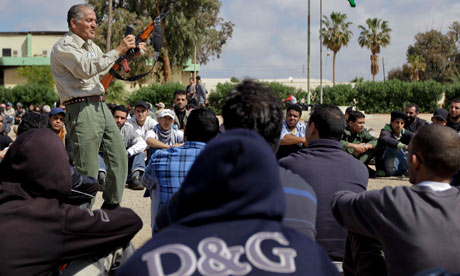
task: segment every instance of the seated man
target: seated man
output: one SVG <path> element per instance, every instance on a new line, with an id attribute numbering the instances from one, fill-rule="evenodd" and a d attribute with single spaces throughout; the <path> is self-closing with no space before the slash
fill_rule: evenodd
<path id="1" fill-rule="evenodd" d="M 128 121 L 133 127 L 137 134 L 141 137 L 146 141 L 148 135 L 152 135 L 153 128 L 159 123 L 149 115 L 150 112 L 148 103 L 144 101 L 139 101 L 134 108 L 134 115 Z"/>
<path id="2" fill-rule="evenodd" d="M 17 108 L 15 116 L 15 124 L 17 125 L 21 122 L 22 118 L 25 114 L 26 112 L 22 104 L 21 103 L 17 103 Z"/>
<path id="3" fill-rule="evenodd" d="M 56 134 L 46 128 L 28 130 L 19 136 L 10 148 L 3 161 L 0 165 L 0 214 L 2 226 L 0 230 L 0 243 L 2 247 L 0 254 L 0 271 L 6 275 L 59 275 L 59 264 L 71 263 L 69 269 L 74 266 L 72 262 L 92 257 L 96 260 L 117 248 L 126 246 L 132 238 L 142 227 L 142 221 L 132 210 L 125 208 L 120 208 L 113 210 L 97 210 L 93 211 L 66 203 L 71 192 L 72 183 L 69 166 L 64 146 Z"/>
<path id="4" fill-rule="evenodd" d="M 332 214 L 330 207 L 331 198 L 337 191 L 346 190 L 357 192 L 366 191 L 368 182 L 368 172 L 364 164 L 343 151 L 340 140 L 345 127 L 345 120 L 342 111 L 336 106 L 325 104 L 315 106 L 308 122 L 305 136 L 309 147 L 280 160 L 280 166 L 290 170 L 299 175 L 312 186 L 317 196 L 316 241 L 325 248 L 332 260 L 339 262 L 343 260 L 347 234 L 346 230 L 337 223 Z"/>
<path id="5" fill-rule="evenodd" d="M 335 194 L 332 203 L 333 213 L 338 222 L 349 230 L 377 240 L 382 246 L 388 275 L 414 275 L 424 270 L 439 267 L 456 274 L 460 272 L 460 265 L 458 255 L 460 244 L 460 236 L 453 233 L 460 233 L 460 222 L 457 217 L 460 212 L 460 190 L 449 185 L 452 176 L 460 167 L 460 137 L 452 130 L 446 127 L 435 124 L 421 127 L 414 136 L 409 145 L 408 155 L 409 169 L 409 180 L 414 186 L 389 187 L 357 194 L 350 191 L 342 191 Z M 383 258 L 382 254 L 367 256 L 374 259 Z M 368 275 L 381 275 L 376 272 Z"/>
<path id="6" fill-rule="evenodd" d="M 50 129 L 54 131 L 58 136 L 61 140 L 65 146 L 69 159 L 69 164 L 73 165 L 73 149 L 69 134 L 68 133 L 65 126 L 65 121 L 66 111 L 61 108 L 53 108 L 48 115 L 49 115 L 49 125 Z"/>
<path id="7" fill-rule="evenodd" d="M 151 215 L 152 229 L 156 231 L 154 224 L 157 212 L 170 198 L 180 187 L 196 158 L 204 148 L 207 142 L 216 136 L 218 132 L 219 124 L 217 117 L 214 113 L 206 109 L 195 109 L 190 114 L 185 130 L 185 144 L 181 147 L 172 147 L 167 150 L 158 150 L 152 155 L 142 182 L 148 189 L 150 193 L 152 201 L 151 206 Z"/>
<path id="8" fill-rule="evenodd" d="M 440 124 L 445 126 L 447 124 L 448 116 L 448 111 L 442 108 L 438 108 L 440 109 L 436 109 L 432 116 L 431 120 L 433 124 Z"/>
<path id="9" fill-rule="evenodd" d="M 14 117 L 12 117 L 6 114 L 6 104 L 2 103 L 1 105 L 0 103 L 0 115 L 2 116 L 3 122 L 2 120 L 3 125 L 1 129 L 0 127 L 0 133 L 2 133 L 4 135 L 8 135 L 8 134 L 11 130 L 12 126 L 14 122 Z"/>
<path id="10" fill-rule="evenodd" d="M 185 91 L 183 90 L 176 90 L 174 93 L 174 105 L 175 121 L 175 125 L 176 123 L 178 129 L 183 130 L 187 122 L 187 119 L 190 113 L 190 111 L 186 109 L 187 105 L 187 95 Z"/>
<path id="11" fill-rule="evenodd" d="M 381 131 L 378 141 L 376 157 L 377 175 L 382 176 L 403 176 L 407 171 L 408 167 L 406 151 L 411 138 L 413 134 L 411 131 L 404 129 L 405 122 L 407 121 L 407 117 L 405 113 L 401 111 L 393 111 L 391 114 L 391 123 L 386 125 Z"/>
<path id="12" fill-rule="evenodd" d="M 125 147 L 128 158 L 128 176 L 127 180 L 129 189 L 138 190 L 143 190 L 144 186 L 141 185 L 140 180 L 145 169 L 144 153 L 143 153 L 147 146 L 147 145 L 143 138 L 136 132 L 131 124 L 127 123 L 128 110 L 124 105 L 118 105 L 113 110 L 113 116 L 118 127 Z M 101 155 L 99 155 L 99 173 L 106 173 L 105 164 Z M 102 175 L 102 179 L 106 178 Z"/>
<path id="13" fill-rule="evenodd" d="M 306 145 L 305 134 L 305 124 L 300 121 L 302 110 L 300 106 L 295 104 L 288 107 L 286 113 L 286 120 L 282 124 L 280 146 L 277 153 L 277 158 L 280 159 L 287 156 L 292 153 L 297 151 L 301 149 Z"/>
<path id="14" fill-rule="evenodd" d="M 337 271 L 323 249 L 308 238 L 294 230 L 284 227 L 281 222 L 285 211 L 285 203 L 276 160 L 271 148 L 256 132 L 245 129 L 231 129 L 210 142 L 197 158 L 180 189 L 162 211 L 170 211 L 169 217 L 174 218 L 173 224 L 163 229 L 134 254 L 118 271 L 118 275 L 290 275 L 338 275 Z"/>
<path id="15" fill-rule="evenodd" d="M 453 129 L 460 135 L 460 98 L 458 98 L 452 100 L 449 107 L 449 113 L 448 120 L 446 126 L 450 127 Z"/>
<path id="16" fill-rule="evenodd" d="M 173 127 L 175 115 L 173 111 L 169 109 L 165 109 L 160 113 L 160 117 L 158 119 L 158 123 L 153 130 L 148 132 L 146 138 L 146 142 L 149 147 L 148 154 L 148 161 L 153 153 L 159 149 L 167 149 L 171 147 L 179 147 L 183 145 L 184 139 L 184 135 L 182 131 L 174 128 Z"/>
<path id="17" fill-rule="evenodd" d="M 367 166 L 372 158 L 374 157 L 374 149 L 377 144 L 377 138 L 373 136 L 364 128 L 365 122 L 365 116 L 362 112 L 356 111 L 351 111 L 348 116 L 347 122 L 347 126 L 345 129 L 340 142 L 344 150 L 362 162 Z M 368 167 L 369 175 L 371 177 L 375 176 L 375 171 L 374 171 Z"/>
<path id="18" fill-rule="evenodd" d="M 4 134 L 0 132 L 0 161 L 1 161 L 6 153 L 7 152 L 2 152 L 12 143 L 12 139 L 9 136 Z M 0 115 L 0 130 L 2 129 L 3 125 L 3 117 L 4 116 Z"/>
<path id="19" fill-rule="evenodd" d="M 419 111 L 418 105 L 413 103 L 410 103 L 406 106 L 405 111 L 408 119 L 404 127 L 405 129 L 415 133 L 420 127 L 428 124 L 428 122 L 418 117 Z"/>

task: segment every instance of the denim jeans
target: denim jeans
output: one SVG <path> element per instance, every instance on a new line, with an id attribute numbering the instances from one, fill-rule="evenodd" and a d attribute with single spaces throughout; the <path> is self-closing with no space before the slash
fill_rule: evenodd
<path id="1" fill-rule="evenodd" d="M 408 167 L 407 154 L 401 149 L 399 149 L 387 147 L 383 158 L 385 171 L 386 176 L 400 176 L 404 174 L 408 169 Z"/>
<path id="2" fill-rule="evenodd" d="M 128 175 L 127 180 L 131 180 L 133 172 L 138 171 L 144 172 L 145 170 L 145 165 L 144 156 L 143 152 L 141 152 L 137 154 L 128 158 Z M 106 173 L 106 166 L 104 162 L 103 158 L 101 154 L 99 154 L 99 160 L 98 158 L 99 168 L 99 172 L 103 172 Z"/>

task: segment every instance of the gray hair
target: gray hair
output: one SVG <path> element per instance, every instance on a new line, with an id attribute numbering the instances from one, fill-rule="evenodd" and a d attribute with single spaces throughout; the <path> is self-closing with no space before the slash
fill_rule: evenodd
<path id="1" fill-rule="evenodd" d="M 83 17 L 83 12 L 82 8 L 84 7 L 94 10 L 94 8 L 92 5 L 88 4 L 79 4 L 72 6 L 69 10 L 67 16 L 67 20 L 69 28 L 71 27 L 71 19 L 75 19 L 78 23 Z"/>

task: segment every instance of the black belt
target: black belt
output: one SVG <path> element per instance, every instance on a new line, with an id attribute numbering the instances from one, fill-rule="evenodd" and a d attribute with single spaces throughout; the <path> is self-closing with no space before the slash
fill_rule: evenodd
<path id="1" fill-rule="evenodd" d="M 97 96 L 79 97 L 73 98 L 63 103 L 67 106 L 77 103 L 98 102 L 105 102 L 105 96 L 103 95 L 99 95 Z"/>

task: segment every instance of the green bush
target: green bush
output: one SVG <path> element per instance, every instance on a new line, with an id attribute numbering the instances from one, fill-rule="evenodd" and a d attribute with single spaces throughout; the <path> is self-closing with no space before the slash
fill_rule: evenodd
<path id="1" fill-rule="evenodd" d="M 124 89 L 124 85 L 122 81 L 120 80 L 116 80 L 112 82 L 111 83 L 107 90 L 105 94 L 106 98 L 106 102 L 111 103 L 121 104 L 125 104 L 128 96 L 127 92 Z"/>
<path id="2" fill-rule="evenodd" d="M 366 82 L 355 85 L 355 98 L 357 101 L 357 105 L 360 110 L 364 110 L 368 113 L 389 113 L 394 110 L 404 110 L 405 105 L 410 102 L 415 103 L 419 106 L 421 112 L 431 112 L 437 108 L 437 103 L 441 98 L 445 88 L 443 84 L 434 81 L 416 82 L 403 82 L 399 80 L 390 80 L 392 81 L 380 82 Z"/>
<path id="3" fill-rule="evenodd" d="M 222 114 L 222 109 L 226 95 L 239 84 L 225 82 L 227 83 L 220 83 L 216 86 L 216 90 L 209 94 L 208 98 L 209 104 L 210 109 L 217 114 Z M 280 100 L 284 100 L 286 98 L 290 95 L 294 95 L 299 102 L 306 99 L 306 92 L 301 89 L 284 85 L 277 82 L 261 82 L 270 87 L 280 99 Z"/>
<path id="4" fill-rule="evenodd" d="M 209 104 L 209 108 L 216 114 L 220 114 L 222 113 L 222 109 L 226 95 L 238 84 L 231 83 L 225 82 L 227 83 L 218 83 L 216 87 L 216 90 L 209 94 L 208 99 Z"/>
<path id="5" fill-rule="evenodd" d="M 302 89 L 284 85 L 280 83 L 276 82 L 264 82 L 264 85 L 265 84 L 272 88 L 275 93 L 279 96 L 280 100 L 283 100 L 292 95 L 296 98 L 298 102 L 303 102 L 301 101 L 306 100 L 307 94 L 303 89 L 302 91 Z"/>
<path id="6" fill-rule="evenodd" d="M 448 85 L 447 85 L 445 93 L 444 108 L 448 109 L 452 100 L 455 99 L 460 99 L 460 83 L 458 82 Z"/>
<path id="7" fill-rule="evenodd" d="M 11 89 L 5 88 L 4 86 L 0 86 L 0 103 L 6 103 L 10 101 L 11 101 Z"/>
<path id="8" fill-rule="evenodd" d="M 323 87 L 323 104 L 333 104 L 339 106 L 349 106 L 353 105 L 353 99 L 356 98 L 356 90 L 350 85 L 343 85 L 340 84 L 335 86 L 329 86 Z M 311 102 L 315 104 L 320 103 L 320 87 L 317 87 L 312 93 Z"/>
<path id="9" fill-rule="evenodd" d="M 59 99 L 57 93 L 50 87 L 46 85 L 32 84 L 27 84 L 25 85 L 19 85 L 15 87 L 10 90 L 10 101 L 14 103 L 21 102 L 25 106 L 32 104 L 48 105 L 53 106 L 55 102 Z"/>
<path id="10" fill-rule="evenodd" d="M 132 105 L 136 104 L 139 101 L 145 101 L 151 103 L 152 105 L 161 102 L 165 103 L 166 107 L 172 105 L 174 92 L 177 90 L 185 90 L 186 87 L 178 83 L 172 83 L 162 84 L 154 83 L 146 87 L 141 88 L 133 93 L 128 97 L 128 103 Z"/>

